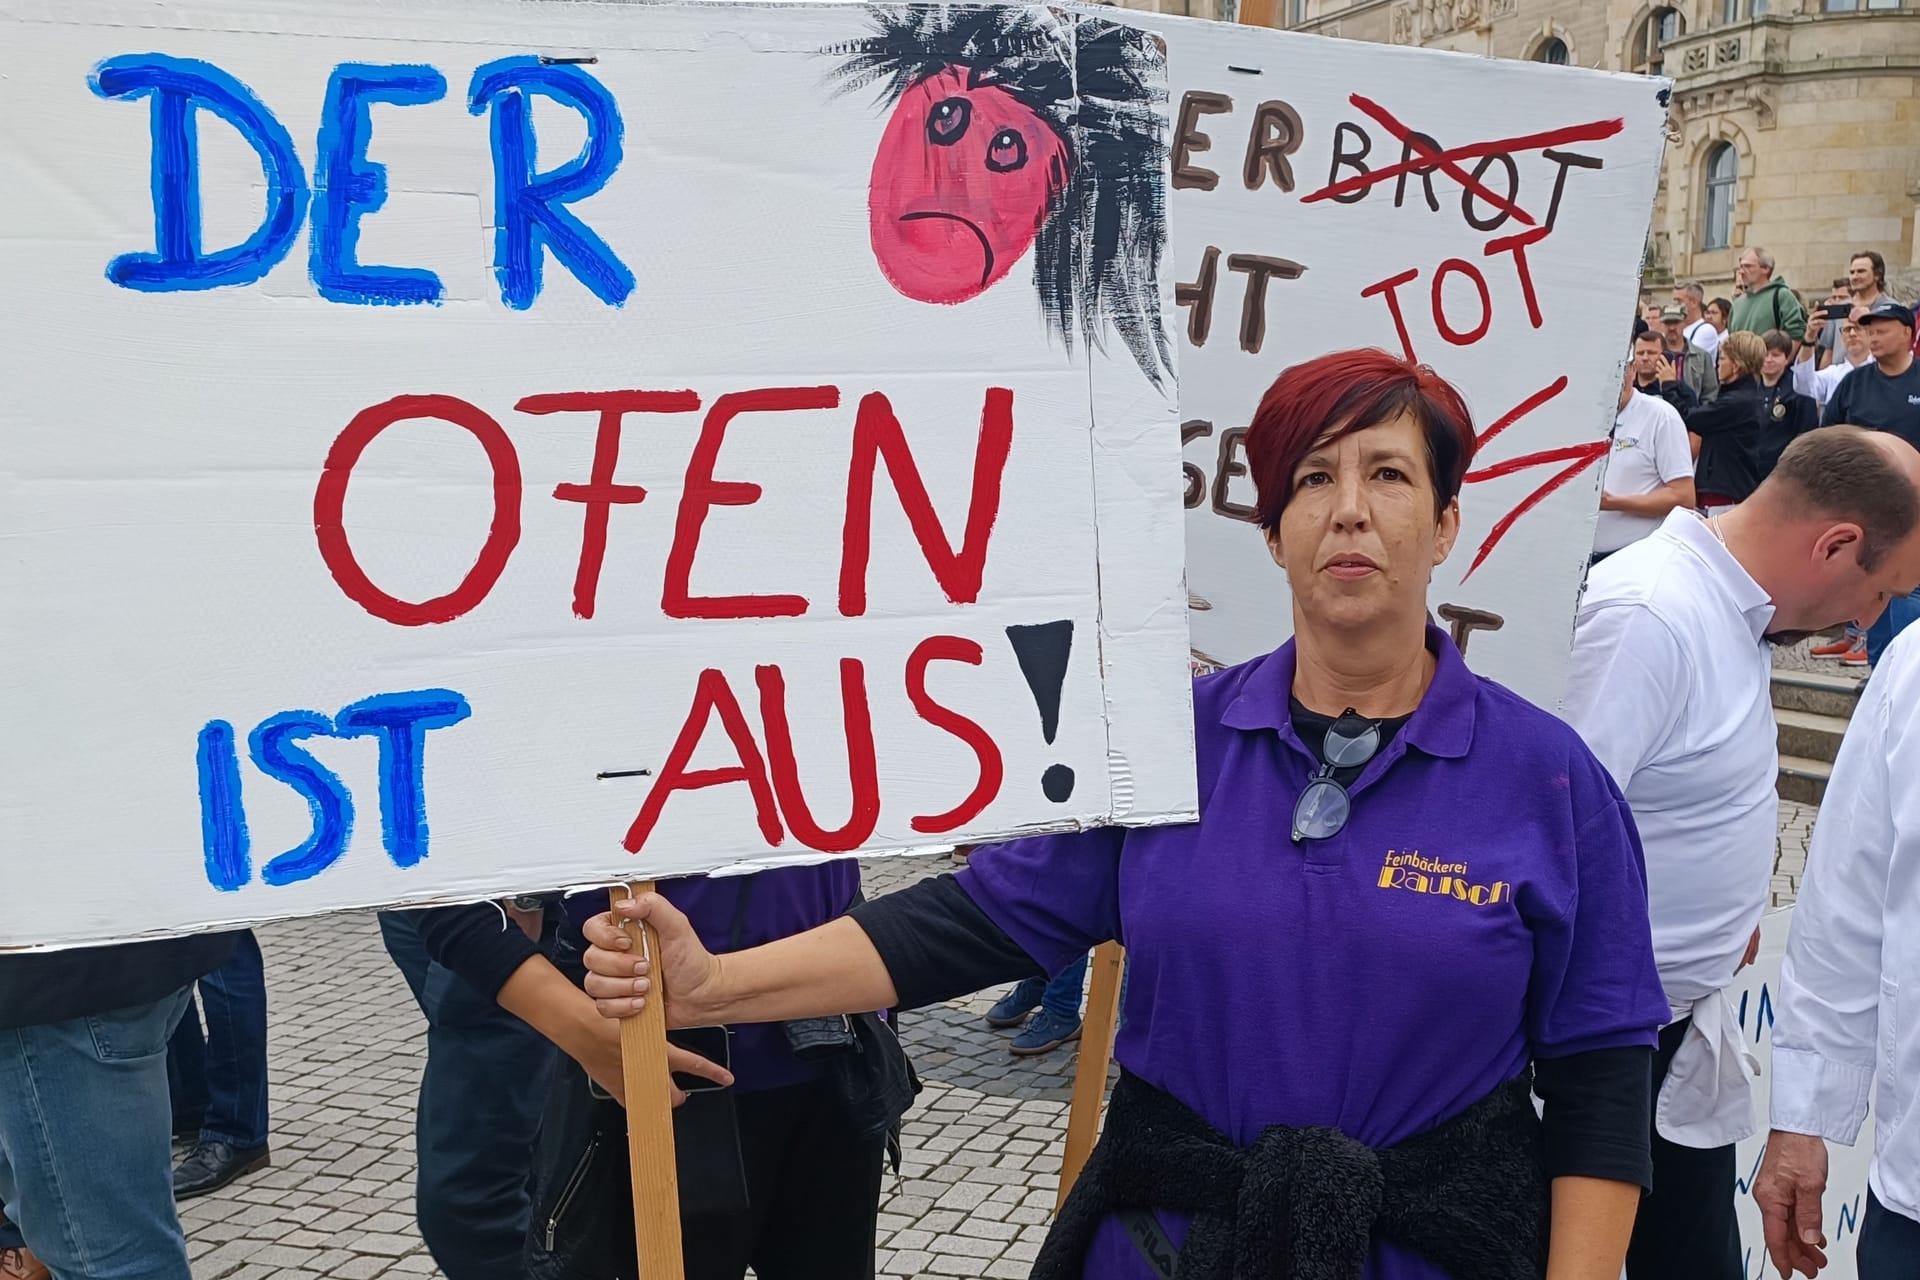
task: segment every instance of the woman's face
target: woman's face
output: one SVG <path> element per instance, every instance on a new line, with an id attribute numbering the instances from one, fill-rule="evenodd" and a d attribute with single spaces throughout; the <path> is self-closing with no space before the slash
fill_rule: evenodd
<path id="1" fill-rule="evenodd" d="M 1706 316 L 1718 331 L 1725 332 L 1729 319 L 1724 309 L 1715 304 L 1708 307 L 1706 311 Z"/>
<path id="2" fill-rule="evenodd" d="M 1740 368 L 1729 356 L 1726 352 L 1722 351 L 1719 355 L 1717 361 L 1717 377 L 1720 382 L 1727 383 L 1739 380 L 1742 376 Z"/>
<path id="3" fill-rule="evenodd" d="M 1762 373 L 1766 381 L 1771 385 L 1778 382 L 1789 366 L 1789 356 L 1785 353 L 1769 348 L 1763 360 Z"/>
<path id="4" fill-rule="evenodd" d="M 1415 418 L 1402 416 L 1352 433 L 1329 443 L 1316 443 L 1294 471 L 1292 492 L 1278 525 L 1267 537 L 1274 560 L 1286 571 L 1293 592 L 1296 627 L 1313 630 L 1354 630 L 1411 615 L 1425 617 L 1427 590 L 1433 568 L 1445 560 L 1459 531 L 1458 502 L 1436 518 L 1436 496 L 1423 433 Z"/>

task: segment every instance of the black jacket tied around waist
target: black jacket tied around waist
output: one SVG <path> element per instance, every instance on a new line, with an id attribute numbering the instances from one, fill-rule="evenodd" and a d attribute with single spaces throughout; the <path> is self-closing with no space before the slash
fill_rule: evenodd
<path id="1" fill-rule="evenodd" d="M 1531 1072 L 1505 1083 L 1452 1119 L 1388 1149 L 1372 1149 L 1329 1127 L 1270 1126 L 1250 1147 L 1237 1147 L 1174 1097 L 1123 1071 L 1113 1093 L 1104 1132 L 1035 1261 L 1033 1280 L 1079 1280 L 1096 1230 L 1108 1216 L 1157 1209 L 1192 1215 L 1175 1273 L 1180 1280 L 1357 1280 L 1375 1237 L 1406 1247 L 1460 1280 L 1532 1280 L 1545 1274 L 1548 1196 L 1539 1120 L 1531 1101 Z"/>

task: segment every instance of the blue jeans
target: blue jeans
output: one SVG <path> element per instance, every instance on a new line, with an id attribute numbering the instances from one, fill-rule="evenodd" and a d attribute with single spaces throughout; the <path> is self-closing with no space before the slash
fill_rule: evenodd
<path id="1" fill-rule="evenodd" d="M 1076 1020 L 1080 1018 L 1082 996 L 1089 958 L 1083 955 L 1050 981 L 1037 978 L 1023 980 L 1016 990 L 1022 1004 L 1037 1003 L 1046 1010 L 1062 1017 Z"/>
<path id="2" fill-rule="evenodd" d="M 525 1274 L 522 1258 L 531 1212 L 530 1182 L 533 1145 L 547 1100 L 557 1050 L 536 1032 L 428 956 L 410 912 L 385 912 L 379 916 L 383 940 L 428 1021 L 428 1055 L 421 1082 L 416 1115 L 416 1215 L 420 1233 L 447 1280 L 485 1280 Z"/>
<path id="3" fill-rule="evenodd" d="M 39 1026 L 0 1030 L 0 1206 L 57 1280 L 190 1280 L 189 1258 L 173 1201 L 166 1045 L 189 1000 L 186 988 L 160 1001 Z"/>
<path id="4" fill-rule="evenodd" d="M 1859 1280 L 1920 1280 L 1920 1222 L 1890 1211 L 1869 1191 L 1856 1250 L 1856 1267 Z"/>
<path id="5" fill-rule="evenodd" d="M 252 931 L 243 931 L 228 961 L 198 980 L 199 1002 L 205 1013 L 205 1033 L 190 990 L 187 1009 L 169 1043 L 168 1072 L 175 1130 L 198 1128 L 201 1141 L 222 1141 L 242 1151 L 266 1146 L 269 1130 L 267 1008 L 262 952 Z"/>
<path id="6" fill-rule="evenodd" d="M 1920 616 L 1920 590 L 1910 595 L 1891 599 L 1882 615 L 1867 631 L 1867 648 L 1870 663 L 1876 665 L 1896 635 Z"/>

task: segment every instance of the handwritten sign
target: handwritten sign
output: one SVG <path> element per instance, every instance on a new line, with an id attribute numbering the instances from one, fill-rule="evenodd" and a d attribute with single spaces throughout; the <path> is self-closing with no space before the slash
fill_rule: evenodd
<path id="1" fill-rule="evenodd" d="M 1601 469 L 1620 383 L 1666 127 L 1664 81 L 1100 9 L 1153 30 L 1166 42 L 1175 125 L 1171 197 L 1194 663 L 1204 670 L 1270 651 L 1291 633 L 1290 596 L 1252 520 L 1253 488 L 1244 463 L 1244 430 L 1261 394 L 1283 367 L 1331 350 L 1375 345 L 1431 365 L 1466 394 L 1482 443 L 1461 499 L 1463 528 L 1451 558 L 1433 575 L 1431 610 L 1468 653 L 1470 665 L 1547 708 L 1561 699 L 1577 595 L 1591 547 Z"/>
<path id="2" fill-rule="evenodd" d="M 1039 8 L 572 6 L 490 0 L 432 13 L 365 1 L 181 11 L 113 2 L 47 6 L 0 3 L 9 212 L 0 246 L 9 393 L 2 407 L 1 810 L 0 947 L 71 945 L 319 912 L 762 865 L 1095 824 L 1180 821 L 1194 812 L 1165 220 L 1166 89 L 1160 48 L 1140 31 Z"/>
<path id="3" fill-rule="evenodd" d="M 1738 1146 L 1736 1157 L 1737 1216 L 1743 1252 L 1743 1275 L 1749 1280 L 1775 1275 L 1767 1256 L 1760 1214 L 1751 1192 L 1765 1151 L 1770 1091 L 1772 1034 L 1780 986 L 1780 974 L 1793 917 L 1792 907 L 1765 915 L 1761 927 L 1761 946 L 1755 964 L 1742 971 L 1730 993 L 1745 1041 L 1762 1063 L 1756 1090 L 1756 1114 L 1762 1130 Z M 1829 1179 L 1823 1202 L 1823 1228 L 1828 1241 L 1828 1267 L 1820 1273 L 1827 1280 L 1855 1280 L 1855 1252 L 1861 1218 L 1865 1211 L 1868 1175 L 1874 1146 L 1874 1122 L 1871 1112 L 1852 1148 L 1828 1143 Z"/>

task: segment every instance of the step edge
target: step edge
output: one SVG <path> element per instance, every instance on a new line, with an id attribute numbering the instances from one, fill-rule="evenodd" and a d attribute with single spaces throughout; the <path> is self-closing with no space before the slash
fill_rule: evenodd
<path id="1" fill-rule="evenodd" d="M 1795 777 L 1824 781 L 1831 780 L 1832 763 L 1808 757 L 1781 755 L 1778 761 L 1779 772 Z"/>
<path id="2" fill-rule="evenodd" d="M 1865 677 L 1856 678 L 1835 673 L 1778 668 L 1771 672 L 1770 682 L 1804 689 L 1858 696 L 1866 683 Z"/>
<path id="3" fill-rule="evenodd" d="M 1776 707 L 1774 711 L 1777 726 L 1833 732 L 1844 734 L 1850 723 L 1848 718 L 1823 713 Z"/>

